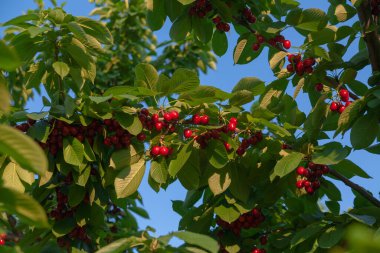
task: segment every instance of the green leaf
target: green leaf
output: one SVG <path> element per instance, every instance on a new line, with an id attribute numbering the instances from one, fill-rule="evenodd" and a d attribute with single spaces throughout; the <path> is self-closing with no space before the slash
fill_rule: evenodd
<path id="1" fill-rule="evenodd" d="M 223 56 L 227 51 L 228 47 L 228 41 L 226 33 L 216 30 L 215 31 L 212 38 L 212 47 L 215 54 L 219 56 Z"/>
<path id="2" fill-rule="evenodd" d="M 0 69 L 3 69 L 7 71 L 12 71 L 14 70 L 21 65 L 21 62 L 15 49 L 12 47 L 7 46 L 4 41 L 0 40 L 0 56 L 1 54 L 0 61 Z"/>
<path id="3" fill-rule="evenodd" d="M 329 165 L 338 163 L 347 157 L 350 153 L 351 149 L 348 147 L 343 147 L 341 143 L 335 142 L 330 142 L 319 148 L 322 150 L 319 150 L 313 154 L 313 162 L 317 163 L 318 164 L 324 164 Z"/>
<path id="4" fill-rule="evenodd" d="M 246 78 L 242 78 L 234 87 L 232 91 L 233 92 L 244 90 L 248 90 L 248 91 L 252 92 L 253 96 L 261 95 L 265 90 L 265 82 L 255 77 L 244 77 Z"/>
<path id="5" fill-rule="evenodd" d="M 187 14 L 187 13 L 178 17 L 172 25 L 172 26 L 169 33 L 171 38 L 176 41 L 181 41 L 185 39 L 188 33 L 189 32 L 190 32 L 192 26 L 191 23 L 190 15 Z"/>
<path id="6" fill-rule="evenodd" d="M 366 148 L 372 144 L 376 138 L 377 135 L 379 131 L 379 122 L 378 117 L 374 114 L 367 114 L 357 120 L 352 127 L 350 137 L 351 143 L 354 149 L 362 149 Z"/>
<path id="7" fill-rule="evenodd" d="M 240 216 L 240 212 L 237 210 L 236 210 L 234 206 L 231 206 L 227 207 L 223 205 L 219 205 L 221 206 L 215 207 L 214 211 L 216 215 L 217 215 L 223 220 L 229 223 L 231 223 L 238 219 Z"/>
<path id="8" fill-rule="evenodd" d="M 143 84 L 143 86 L 152 90 L 156 90 L 156 85 L 159 77 L 157 72 L 155 68 L 152 65 L 143 63 L 145 64 L 140 64 L 136 66 L 135 71 L 136 78 L 135 83 L 135 84 L 139 84 L 138 86 L 142 86 L 140 84 Z"/>
<path id="9" fill-rule="evenodd" d="M 221 141 L 215 140 L 217 141 L 214 141 L 210 142 L 207 148 L 207 152 L 209 159 L 209 163 L 215 168 L 220 169 L 224 167 L 225 167 L 229 160 L 228 158 L 228 154 L 226 150 L 226 149 Z"/>
<path id="10" fill-rule="evenodd" d="M 365 101 L 362 99 L 358 99 L 354 101 L 343 111 L 343 112 L 339 117 L 338 123 L 338 127 L 334 135 L 334 137 L 338 135 L 340 132 L 344 132 L 349 129 L 352 123 L 353 122 L 359 117 L 360 113 L 365 105 Z"/>
<path id="11" fill-rule="evenodd" d="M 198 76 L 196 72 L 188 69 L 178 68 L 174 73 L 172 77 L 169 82 L 170 82 L 170 87 L 172 87 L 171 92 L 174 93 L 180 93 L 196 89 L 200 85 L 200 81 Z"/>
<path id="12" fill-rule="evenodd" d="M 371 178 L 366 172 L 350 160 L 345 159 L 332 166 L 332 168 L 344 175 L 345 177 L 350 178 L 357 176 L 368 179 Z"/>
<path id="13" fill-rule="evenodd" d="M 192 17 L 192 21 L 194 32 L 194 34 L 196 38 L 197 39 L 203 43 L 208 43 L 211 39 L 213 35 L 213 28 L 214 26 L 212 22 L 208 19 L 202 18 L 197 17 L 199 16 L 194 16 Z"/>
<path id="14" fill-rule="evenodd" d="M 115 117 L 120 124 L 124 129 L 129 130 L 127 131 L 133 135 L 137 135 L 142 132 L 143 128 L 143 126 L 140 120 L 137 115 L 132 115 L 124 113 L 117 113 L 115 116 Z"/>
<path id="15" fill-rule="evenodd" d="M 144 147 L 141 143 L 141 145 L 132 145 L 127 149 L 123 149 L 115 151 L 113 153 L 110 160 L 110 164 L 109 166 L 117 170 L 119 170 L 129 166 L 131 164 L 137 163 L 141 159 L 142 159 L 144 152 Z"/>
<path id="16" fill-rule="evenodd" d="M 319 247 L 322 248 L 328 249 L 331 248 L 340 242 L 340 241 L 343 237 L 345 231 L 344 231 L 343 227 L 339 226 L 338 227 L 334 226 L 329 228 L 319 237 L 318 242 Z"/>
<path id="17" fill-rule="evenodd" d="M 163 0 L 148 0 L 147 2 L 146 0 L 148 12 L 147 13 L 147 21 L 150 28 L 154 31 L 159 30 L 164 25 L 166 17 L 165 8 L 165 1 Z"/>
<path id="18" fill-rule="evenodd" d="M 150 171 L 150 175 L 154 180 L 155 181 L 160 184 L 163 184 L 167 182 L 168 174 L 167 168 L 165 160 L 162 161 L 164 162 L 152 161 L 151 164 Z"/>
<path id="19" fill-rule="evenodd" d="M 111 33 L 107 27 L 100 22 L 96 20 L 91 19 L 87 17 L 80 16 L 75 18 L 78 24 L 82 26 L 82 27 L 86 32 L 86 33 L 91 35 L 93 36 L 102 43 L 105 44 L 112 44 L 113 42 L 113 38 Z"/>
<path id="20" fill-rule="evenodd" d="M 5 211 L 18 216 L 21 220 L 30 225 L 41 228 L 48 228 L 49 226 L 48 220 L 45 211 L 36 200 L 25 194 L 14 191 L 6 188 L 0 187 L 0 210 Z"/>
<path id="21" fill-rule="evenodd" d="M 17 167 L 19 167 L 16 163 L 10 162 L 9 162 L 7 166 L 6 165 L 4 169 L 2 172 L 2 178 L 3 186 L 9 189 L 22 193 L 24 193 L 25 189 L 25 188 L 19 177 L 17 173 Z"/>
<path id="22" fill-rule="evenodd" d="M 66 163 L 77 166 L 83 165 L 82 164 L 84 156 L 84 147 L 82 143 L 76 138 L 75 138 L 69 137 L 71 138 L 65 138 L 63 141 L 63 156 Z"/>
<path id="23" fill-rule="evenodd" d="M 280 160 L 276 163 L 274 170 L 270 177 L 270 178 L 272 182 L 277 175 L 281 178 L 294 171 L 302 160 L 305 155 L 301 153 L 295 152 L 293 152 L 286 156 L 285 156 Z"/>
<path id="24" fill-rule="evenodd" d="M 182 240 L 191 245 L 194 245 L 200 247 L 209 251 L 212 253 L 217 253 L 219 250 L 219 246 L 217 241 L 216 241 L 212 238 L 206 235 L 191 232 L 187 231 L 178 231 L 180 232 L 175 232 L 170 234 Z"/>
<path id="25" fill-rule="evenodd" d="M 174 177 L 184 166 L 188 160 L 192 152 L 193 148 L 193 141 L 190 141 L 182 147 L 175 158 L 170 162 L 168 171 L 170 175 L 170 176 Z"/>
<path id="26" fill-rule="evenodd" d="M 18 25 L 19 24 L 24 23 L 28 21 L 35 21 L 40 19 L 39 15 L 35 13 L 31 13 L 29 14 L 21 15 L 14 18 L 2 24 L 2 26 Z"/>
<path id="27" fill-rule="evenodd" d="M 75 184 L 74 184 L 69 187 L 68 202 L 71 207 L 74 207 L 80 204 L 84 198 L 86 193 L 86 192 L 85 188 Z"/>
<path id="28" fill-rule="evenodd" d="M 75 228 L 76 224 L 74 218 L 70 217 L 69 218 L 65 218 L 60 220 L 55 221 L 52 231 L 55 236 L 57 237 L 61 237 L 67 234 L 68 234 Z"/>
<path id="29" fill-rule="evenodd" d="M 231 180 L 230 176 L 228 172 L 218 171 L 216 172 L 214 172 L 208 179 L 208 184 L 210 189 L 213 193 L 215 196 L 220 194 L 226 191 L 230 185 L 231 184 Z"/>
<path id="30" fill-rule="evenodd" d="M 10 156 L 23 168 L 31 171 L 36 173 L 40 175 L 44 175 L 48 168 L 48 162 L 44 153 L 40 147 L 30 138 L 25 135 L 19 131 L 7 126 L 0 125 L 0 153 L 5 154 Z"/>
<path id="31" fill-rule="evenodd" d="M 116 194 L 117 198 L 125 198 L 131 195 L 136 192 L 141 182 L 145 172 L 145 160 L 141 158 L 138 162 L 131 165 L 121 170 L 116 177 L 114 182 Z"/>
<path id="32" fill-rule="evenodd" d="M 314 236 L 320 232 L 324 226 L 324 225 L 319 223 L 315 223 L 309 225 L 305 228 L 297 232 L 293 237 L 291 241 L 291 248 L 292 248 L 297 245 Z"/>
<path id="33" fill-rule="evenodd" d="M 111 243 L 95 252 L 96 253 L 119 253 L 124 251 L 127 249 L 133 248 L 140 245 L 144 245 L 144 240 L 146 239 L 138 238 L 133 236 L 129 236 L 131 237 L 119 239 Z"/>
<path id="34" fill-rule="evenodd" d="M 66 63 L 62 62 L 54 62 L 53 65 L 52 65 L 55 71 L 62 79 L 66 76 L 67 76 L 70 70 L 69 66 Z"/>

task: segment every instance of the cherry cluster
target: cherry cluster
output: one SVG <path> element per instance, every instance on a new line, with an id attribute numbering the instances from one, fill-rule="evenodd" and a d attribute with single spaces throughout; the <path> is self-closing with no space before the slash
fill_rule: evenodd
<path id="1" fill-rule="evenodd" d="M 237 155 L 242 156 L 243 156 L 246 151 L 250 146 L 254 146 L 255 145 L 263 140 L 263 135 L 261 131 L 259 131 L 255 133 L 248 138 L 247 139 L 243 139 L 240 145 L 236 151 Z"/>
<path id="2" fill-rule="evenodd" d="M 252 12 L 250 8 L 245 8 L 242 12 L 243 20 L 244 18 L 247 22 L 252 24 L 256 22 L 256 18 Z"/>
<path id="3" fill-rule="evenodd" d="M 33 126 L 36 122 L 35 120 L 29 119 L 28 119 L 26 123 L 23 123 L 19 125 L 16 125 L 15 128 L 23 132 L 27 132 L 31 126 Z"/>
<path id="4" fill-rule="evenodd" d="M 179 117 L 179 113 L 178 112 L 174 110 L 170 111 L 160 111 L 159 113 L 155 113 L 151 114 L 147 108 L 142 108 L 139 114 L 139 118 L 144 128 L 150 131 L 154 129 L 159 132 L 168 130 L 167 131 L 171 133 L 175 131 L 176 129 L 176 125 L 178 122 Z M 143 136 L 140 136 L 139 140 L 145 139 L 145 135 L 141 135 Z"/>
<path id="5" fill-rule="evenodd" d="M 380 15 L 380 0 L 371 0 L 371 3 L 372 13 L 375 17 L 376 16 Z"/>
<path id="6" fill-rule="evenodd" d="M 222 18 L 219 16 L 216 17 L 212 19 L 212 20 L 215 25 L 216 25 L 216 29 L 222 32 L 229 32 L 230 30 L 230 25 L 227 23 L 222 21 Z"/>
<path id="7" fill-rule="evenodd" d="M 303 178 L 298 180 L 297 179 L 296 186 L 299 190 L 300 189 L 304 188 L 307 193 L 311 195 L 312 194 L 320 187 L 320 180 L 319 180 L 323 175 L 328 174 L 330 170 L 328 166 L 326 165 L 318 164 L 312 163 L 314 162 L 309 162 L 307 168 L 306 168 L 302 166 L 298 167 L 296 171 L 297 174 Z"/>
<path id="8" fill-rule="evenodd" d="M 300 76 L 302 76 L 306 73 L 311 74 L 314 70 L 313 66 L 317 63 L 316 62 L 314 58 L 308 58 L 302 59 L 301 55 L 299 54 L 289 54 L 287 58 L 289 62 L 287 66 L 287 71 L 291 73 L 295 73 Z"/>
<path id="9" fill-rule="evenodd" d="M 103 121 L 104 125 L 104 129 L 106 130 L 107 136 L 103 139 L 103 144 L 109 147 L 113 147 L 112 146 L 116 149 L 128 148 L 130 146 L 133 135 L 132 135 L 126 130 L 122 128 L 117 120 L 113 119 L 107 119 Z M 144 133 L 140 133 L 135 137 L 140 141 L 144 141 L 146 137 Z"/>
<path id="10" fill-rule="evenodd" d="M 190 9 L 189 11 L 189 15 L 193 16 L 197 15 L 200 19 L 201 18 L 205 17 L 208 13 L 212 11 L 212 6 L 209 0 L 197 0 Z"/>
<path id="11" fill-rule="evenodd" d="M 262 212 L 260 208 L 255 208 L 251 210 L 251 211 L 241 215 L 238 219 L 231 223 L 226 222 L 219 218 L 216 220 L 217 225 L 222 229 L 220 230 L 225 232 L 230 231 L 237 236 L 240 236 L 241 230 L 244 229 L 256 228 L 257 227 L 263 222 L 265 221 L 265 217 Z M 219 236 L 222 236 L 222 233 L 220 233 Z"/>
<path id="12" fill-rule="evenodd" d="M 268 44 L 279 49 L 282 49 L 277 45 L 281 45 L 281 46 L 286 49 L 290 49 L 291 45 L 291 44 L 290 40 L 286 40 L 284 36 L 280 35 L 276 35 L 275 37 L 268 40 Z M 252 46 L 253 51 L 257 51 L 260 49 L 261 45 L 265 43 L 266 41 L 265 37 L 263 35 L 259 34 L 257 34 L 256 37 L 256 44 L 255 42 Z"/>
<path id="13" fill-rule="evenodd" d="M 330 105 L 330 110 L 334 112 L 343 113 L 343 111 L 353 102 L 349 101 L 350 95 L 349 91 L 345 89 L 340 89 L 339 94 L 340 102 L 339 100 L 333 101 Z"/>
<path id="14" fill-rule="evenodd" d="M 267 244 L 268 240 L 268 239 L 267 235 L 264 235 L 260 237 L 259 240 L 259 241 L 262 246 Z M 262 248 L 260 248 L 256 247 L 252 249 L 251 253 L 266 253 L 266 250 Z"/>
<path id="15" fill-rule="evenodd" d="M 1 233 L 0 236 L 0 246 L 2 246 L 6 244 L 7 234 L 5 233 Z"/>

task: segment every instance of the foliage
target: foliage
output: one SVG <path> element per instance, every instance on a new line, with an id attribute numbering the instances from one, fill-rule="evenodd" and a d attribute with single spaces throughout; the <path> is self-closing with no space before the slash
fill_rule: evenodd
<path id="1" fill-rule="evenodd" d="M 218 252 L 317 252 L 378 249 L 377 237 L 380 224 L 380 202 L 370 192 L 348 180 L 354 176 L 369 178 L 367 172 L 346 158 L 353 150 L 362 149 L 379 155 L 379 55 L 374 50 L 379 43 L 376 7 L 367 0 L 346 2 L 330 1 L 329 10 L 301 9 L 298 1 L 148 0 L 118 1 L 98 0 L 92 15 L 99 15 L 100 21 L 86 17 L 76 17 L 65 12 L 61 6 L 47 9 L 39 2 L 40 8 L 6 22 L 7 29 L 0 43 L 0 95 L 5 98 L 0 105 L 0 135 L 1 209 L 8 214 L 2 216 L 9 239 L 3 249 L 16 252 Z M 149 173 L 149 184 L 156 192 L 166 188 L 177 179 L 188 192 L 185 200 L 173 200 L 173 210 L 181 216 L 179 231 L 157 238 L 152 237 L 153 228 L 140 229 L 134 216 L 150 217 L 143 207 L 138 188 L 145 173 Z M 224 55 L 229 45 L 225 33 L 232 25 L 239 36 L 232 58 L 236 64 L 248 64 L 263 53 L 268 53 L 268 67 L 273 70 L 274 81 L 265 82 L 256 77 L 243 77 L 229 93 L 215 87 L 201 84 L 197 73 L 214 67 L 216 59 L 210 49 L 217 55 Z M 331 179 L 340 180 L 353 189 L 355 196 L 354 207 L 348 211 L 341 210 L 339 202 L 344 197 Z M 44 87 L 43 108 L 40 112 L 27 112 L 24 107 L 27 99 Z M 161 29 L 167 18 L 172 22 L 170 30 L 171 41 L 158 45 L 152 31 Z M 292 28 L 304 39 L 304 44 L 294 48 L 280 33 Z M 295 100 L 301 91 L 308 94 L 312 110 L 306 115 Z M 368 65 L 374 71 L 367 84 L 357 81 L 357 75 Z M 350 133 L 350 146 L 344 146 L 332 138 Z M 183 240 L 184 244 L 175 249 L 168 243 L 173 236 Z M 356 43 L 359 47 L 356 55 L 347 60 L 346 54 Z M 165 48 L 157 57 L 156 46 Z"/>

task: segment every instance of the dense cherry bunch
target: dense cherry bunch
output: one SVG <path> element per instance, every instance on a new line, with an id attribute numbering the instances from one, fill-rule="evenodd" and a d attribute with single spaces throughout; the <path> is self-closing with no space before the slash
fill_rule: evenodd
<path id="1" fill-rule="evenodd" d="M 220 252 L 229 252 L 224 249 L 223 240 L 224 235 L 228 233 L 232 233 L 239 238 L 242 229 L 248 229 L 255 228 L 259 227 L 261 223 L 265 221 L 265 217 L 259 208 L 255 208 L 250 211 L 242 215 L 238 219 L 231 223 L 226 222 L 219 218 L 218 217 L 216 222 L 218 226 L 218 230 L 217 235 L 219 239 L 220 248 Z M 267 236 L 260 238 L 260 243 L 264 246 L 267 242 Z M 267 251 L 259 251 L 259 253 L 264 253 Z M 255 248 L 251 251 L 252 251 L 257 248 Z"/>
<path id="2" fill-rule="evenodd" d="M 376 16 L 380 15 L 380 0 L 371 0 L 371 2 L 372 14 Z"/>
<path id="3" fill-rule="evenodd" d="M 171 155 L 173 152 L 173 148 L 164 146 L 153 146 L 150 152 L 151 156 L 155 157 L 160 156 L 166 157 Z"/>
<path id="4" fill-rule="evenodd" d="M 242 156 L 250 146 L 254 146 L 255 145 L 263 140 L 263 136 L 261 131 L 259 131 L 255 133 L 248 138 L 247 139 L 243 139 L 240 145 L 236 151 L 237 155 Z"/>
<path id="5" fill-rule="evenodd" d="M 289 62 L 287 66 L 287 71 L 291 73 L 295 73 L 300 76 L 302 76 L 306 73 L 310 74 L 314 71 L 313 67 L 316 63 L 315 59 L 313 58 L 308 58 L 302 59 L 301 55 L 299 54 L 289 54 L 287 58 Z"/>
<path id="6" fill-rule="evenodd" d="M 277 35 L 273 38 L 272 38 L 267 41 L 263 35 L 259 34 L 257 34 L 256 37 L 256 44 L 255 42 L 252 46 L 252 48 L 254 51 L 258 51 L 263 43 L 268 42 L 268 44 L 281 50 L 281 46 L 285 49 L 290 49 L 291 45 L 291 43 L 290 41 L 285 39 L 285 37 L 281 35 Z"/>
<path id="7" fill-rule="evenodd" d="M 212 6 L 209 0 L 197 0 L 190 9 L 188 13 L 192 16 L 196 16 L 195 15 L 201 18 L 205 17 L 207 14 L 208 13 L 212 11 Z"/>
<path id="8" fill-rule="evenodd" d="M 326 165 L 318 164 L 312 163 L 314 162 L 309 162 L 307 168 L 301 166 L 297 168 L 296 173 L 302 178 L 296 181 L 296 187 L 301 190 L 303 187 L 308 194 L 313 194 L 320 186 L 320 180 L 319 180 L 323 175 L 328 174 L 330 170 L 328 166 Z"/>
<path id="9" fill-rule="evenodd" d="M 256 18 L 252 12 L 251 9 L 247 8 L 245 8 L 242 12 L 242 16 L 247 22 L 252 24 L 256 22 Z"/>
<path id="10" fill-rule="evenodd" d="M 330 110 L 334 112 L 337 112 L 341 114 L 342 112 L 353 102 L 349 101 L 350 95 L 349 91 L 345 89 L 340 89 L 339 93 L 339 97 L 340 101 L 339 100 L 333 101 L 330 105 Z"/>
<path id="11" fill-rule="evenodd" d="M 0 246 L 1 246 L 5 245 L 7 237 L 7 234 L 5 233 L 1 233 L 0 236 Z"/>
<path id="12" fill-rule="evenodd" d="M 222 18 L 219 16 L 216 17 L 212 19 L 212 20 L 215 25 L 216 25 L 216 29 L 222 32 L 229 32 L 230 30 L 230 25 L 228 23 L 224 22 L 222 22 Z"/>
<path id="13" fill-rule="evenodd" d="M 139 118 L 142 123 L 144 128 L 150 131 L 154 129 L 159 132 L 163 131 L 167 131 L 171 133 L 175 131 L 176 129 L 176 125 L 178 122 L 179 118 L 179 114 L 178 112 L 174 110 L 170 111 L 159 111 L 161 112 L 151 114 L 148 109 L 144 108 L 140 110 L 139 117 Z M 145 135 L 141 136 L 140 136 L 139 140 L 145 139 Z"/>

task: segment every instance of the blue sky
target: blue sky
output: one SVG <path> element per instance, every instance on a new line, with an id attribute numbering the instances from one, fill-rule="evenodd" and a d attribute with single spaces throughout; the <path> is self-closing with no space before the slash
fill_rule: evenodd
<path id="1" fill-rule="evenodd" d="M 222 57 L 218 59 L 217 71 L 210 71 L 207 76 L 202 74 L 200 77 L 202 85 L 213 85 L 229 92 L 233 87 L 242 77 L 255 76 L 267 82 L 274 80 L 273 75 L 269 67 L 267 59 L 267 54 L 263 53 L 260 57 L 250 64 L 244 65 L 233 65 L 232 55 L 232 51 L 237 39 L 236 33 L 233 30 L 227 34 L 230 46 L 228 52 Z M 149 212 L 151 220 L 139 220 L 141 229 L 148 225 L 157 229 L 157 234 L 161 235 L 177 229 L 178 223 L 180 217 L 172 211 L 171 204 L 171 200 L 184 199 L 186 193 L 182 186 L 177 182 L 173 184 L 165 191 L 162 190 L 157 194 L 149 187 L 146 176 L 139 190 L 144 199 L 144 206 Z M 358 178 L 352 179 L 357 183 L 374 193 L 378 197 L 380 190 L 380 172 L 378 168 L 379 157 L 364 151 L 355 151 L 348 158 L 366 170 L 369 175 L 373 177 L 371 180 Z M 0 23 L 22 14 L 25 10 L 36 7 L 32 0 L 0 0 Z M 93 7 L 87 0 L 67 0 L 65 10 L 71 14 L 85 16 L 89 14 Z M 352 206 L 353 196 L 351 189 L 336 181 L 336 185 L 341 189 L 343 198 L 342 205 L 344 211 Z M 327 11 L 329 2 L 325 0 L 311 1 L 309 0 L 300 0 L 303 8 L 317 7 Z M 293 45 L 297 46 L 302 44 L 301 37 L 291 30 L 286 30 L 285 37 L 291 40 Z M 309 112 L 310 108 L 307 95 L 301 94 L 297 99 L 300 108 L 305 112 Z M 168 31 L 170 24 L 166 23 L 163 29 L 156 33 L 160 42 L 169 39 L 168 35 Z M 43 104 L 37 99 L 28 103 L 28 108 L 32 111 L 39 111 Z M 366 82 L 370 74 L 370 69 L 367 68 L 359 73 L 358 80 Z M 340 135 L 334 139 L 346 145 L 349 145 L 349 133 L 343 139 Z M 353 45 L 347 56 L 348 58 L 357 52 L 357 45 Z"/>

